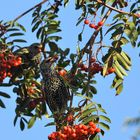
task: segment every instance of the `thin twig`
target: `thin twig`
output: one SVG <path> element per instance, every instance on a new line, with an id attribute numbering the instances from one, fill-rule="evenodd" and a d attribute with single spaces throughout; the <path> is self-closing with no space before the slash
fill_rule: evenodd
<path id="1" fill-rule="evenodd" d="M 122 10 L 116 9 L 116 8 L 111 6 L 100 0 L 96 0 L 97 2 L 101 4 L 114 11 L 124 14 L 131 16 L 134 16 L 139 18 L 139 15 L 138 14 L 126 12 Z"/>
<path id="2" fill-rule="evenodd" d="M 28 13 L 34 9 L 40 6 L 49 0 L 43 0 L 43 1 L 37 4 L 31 8 L 20 15 L 13 20 L 13 24 L 15 22 Z"/>

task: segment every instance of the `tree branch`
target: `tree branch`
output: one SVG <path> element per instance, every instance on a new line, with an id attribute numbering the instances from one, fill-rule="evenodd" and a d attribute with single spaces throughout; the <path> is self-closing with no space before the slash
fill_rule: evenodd
<path id="1" fill-rule="evenodd" d="M 15 22 L 28 13 L 39 6 L 40 6 L 49 0 L 43 0 L 43 1 L 37 4 L 31 8 L 20 15 L 13 20 L 13 24 Z"/>
<path id="2" fill-rule="evenodd" d="M 95 0 L 100 4 L 101 4 L 114 11 L 124 14 L 131 16 L 134 16 L 138 18 L 140 17 L 138 14 L 126 12 L 122 10 L 116 9 L 116 8 L 109 5 L 108 5 L 102 1 L 100 0 Z"/>

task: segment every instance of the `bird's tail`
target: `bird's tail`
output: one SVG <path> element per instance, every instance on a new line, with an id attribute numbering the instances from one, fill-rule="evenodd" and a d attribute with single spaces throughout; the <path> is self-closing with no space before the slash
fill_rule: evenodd
<path id="1" fill-rule="evenodd" d="M 56 114 L 54 115 L 54 119 L 56 126 L 56 131 L 59 131 L 61 129 L 63 122 L 63 117 L 62 116 L 64 115 L 60 114 Z"/>

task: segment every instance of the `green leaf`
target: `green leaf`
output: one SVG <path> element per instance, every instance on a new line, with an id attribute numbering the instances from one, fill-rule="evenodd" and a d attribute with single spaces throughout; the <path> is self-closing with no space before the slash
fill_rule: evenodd
<path id="1" fill-rule="evenodd" d="M 15 36 L 21 36 L 25 34 L 22 33 L 14 33 L 9 35 L 10 37 Z"/>
<path id="2" fill-rule="evenodd" d="M 92 103 L 87 104 L 84 109 L 85 110 L 92 107 L 93 106 L 95 106 L 95 102 L 90 102 Z"/>
<path id="3" fill-rule="evenodd" d="M 94 86 L 90 86 L 90 89 L 93 94 L 97 94 L 97 91 L 95 87 Z"/>
<path id="4" fill-rule="evenodd" d="M 97 104 L 98 108 L 98 110 L 106 114 L 107 114 L 105 110 L 106 109 L 103 109 L 101 104 Z"/>
<path id="5" fill-rule="evenodd" d="M 49 36 L 47 39 L 47 41 L 53 41 L 51 40 L 58 41 L 63 38 L 59 36 Z"/>
<path id="6" fill-rule="evenodd" d="M 10 94 L 9 96 L 7 93 L 0 91 L 0 96 L 2 96 L 6 98 L 10 98 Z"/>
<path id="7" fill-rule="evenodd" d="M 51 122 L 47 124 L 44 126 L 46 127 L 55 125 L 55 122 Z"/>
<path id="8" fill-rule="evenodd" d="M 0 107 L 5 108 L 6 108 L 2 100 L 0 98 Z"/>
<path id="9" fill-rule="evenodd" d="M 21 39 L 17 39 L 13 40 L 13 42 L 26 43 L 28 41 Z"/>
<path id="10" fill-rule="evenodd" d="M 82 41 L 82 34 L 81 32 L 78 36 L 78 40 L 81 41 Z"/>
<path id="11" fill-rule="evenodd" d="M 36 116 L 34 116 L 29 120 L 28 124 L 28 128 L 31 128 L 34 124 L 36 120 Z"/>
<path id="12" fill-rule="evenodd" d="M 121 40 L 120 40 L 124 46 L 125 45 L 130 42 L 129 41 L 129 40 L 124 37 L 121 37 Z"/>
<path id="13" fill-rule="evenodd" d="M 16 115 L 13 122 L 14 126 L 15 126 L 18 119 L 18 115 Z"/>
<path id="14" fill-rule="evenodd" d="M 97 110 L 96 108 L 89 108 L 91 109 L 84 110 L 81 115 L 79 120 L 82 120 L 83 118 L 88 116 L 94 112 L 98 111 Z"/>
<path id="15" fill-rule="evenodd" d="M 22 31 L 26 32 L 26 30 L 24 26 L 16 22 L 15 25 L 15 26 L 19 27 Z"/>
<path id="16" fill-rule="evenodd" d="M 43 27 L 40 27 L 37 32 L 36 35 L 37 38 L 39 39 L 41 35 L 41 34 L 43 31 Z"/>
<path id="17" fill-rule="evenodd" d="M 123 83 L 119 85 L 116 89 L 116 96 L 120 94 L 122 92 L 123 88 Z"/>
<path id="18" fill-rule="evenodd" d="M 89 117 L 84 119 L 82 122 L 84 124 L 86 124 L 90 122 L 90 121 L 94 121 L 93 122 L 97 119 L 100 118 L 96 115 L 93 115 L 89 116 Z"/>
<path id="19" fill-rule="evenodd" d="M 70 50 L 69 48 L 66 48 L 64 52 L 64 55 L 67 56 L 69 54 Z"/>
<path id="20" fill-rule="evenodd" d="M 117 88 L 123 81 L 124 80 L 120 79 L 115 80 L 114 78 L 113 84 L 112 82 L 111 88 Z"/>
<path id="21" fill-rule="evenodd" d="M 11 28 L 6 30 L 8 31 L 6 32 L 15 31 L 19 31 L 19 29 L 15 28 Z"/>
<path id="22" fill-rule="evenodd" d="M 103 68 L 103 76 L 105 76 L 107 72 L 108 67 L 108 63 L 106 63 Z"/>
<path id="23" fill-rule="evenodd" d="M 93 136 L 92 134 L 89 140 L 100 140 L 100 136 L 95 134 Z"/>
<path id="24" fill-rule="evenodd" d="M 66 7 L 68 5 L 69 1 L 70 0 L 64 0 L 64 7 Z"/>
<path id="25" fill-rule="evenodd" d="M 25 127 L 25 125 L 21 117 L 20 122 L 20 129 L 23 131 Z"/>
<path id="26" fill-rule="evenodd" d="M 116 30 L 120 27 L 124 27 L 124 24 L 123 23 L 119 23 L 114 25 L 110 28 L 109 28 L 105 34 L 105 35 L 109 32 L 116 29 Z"/>
<path id="27" fill-rule="evenodd" d="M 103 115 L 100 115 L 99 118 L 110 123 L 111 123 L 111 120 L 107 117 Z"/>
<path id="28" fill-rule="evenodd" d="M 41 23 L 41 21 L 39 21 L 36 23 L 35 24 L 32 29 L 32 33 L 33 32 L 38 28 Z"/>
<path id="29" fill-rule="evenodd" d="M 49 44 L 51 51 L 56 52 L 58 51 L 58 47 L 56 43 L 54 42 L 49 42 Z"/>
<path id="30" fill-rule="evenodd" d="M 104 130 L 101 129 L 101 133 L 103 137 L 105 133 Z"/>
<path id="31" fill-rule="evenodd" d="M 81 17 L 76 24 L 77 27 L 85 18 L 83 17 Z"/>
<path id="32" fill-rule="evenodd" d="M 107 130 L 111 129 L 110 128 L 108 125 L 102 122 L 99 122 L 100 127 L 102 127 L 106 129 Z"/>
<path id="33" fill-rule="evenodd" d="M 49 30 L 45 31 L 46 36 L 47 35 L 59 32 L 62 30 L 58 29 L 47 29 Z"/>

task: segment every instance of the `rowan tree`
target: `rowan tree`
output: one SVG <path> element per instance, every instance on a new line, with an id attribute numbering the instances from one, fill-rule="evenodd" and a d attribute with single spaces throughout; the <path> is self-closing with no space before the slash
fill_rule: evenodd
<path id="1" fill-rule="evenodd" d="M 54 121 L 47 124 L 45 126 L 55 125 L 57 129 L 48 136 L 48 140 L 99 140 L 105 132 L 105 129 L 109 130 L 109 124 L 111 121 L 107 114 L 107 113 L 100 103 L 96 103 L 93 99 L 94 95 L 98 93 L 95 87 L 96 82 L 95 77 L 99 74 L 105 78 L 111 74 L 114 76 L 111 87 L 115 89 L 117 95 L 121 94 L 123 87 L 124 77 L 128 75 L 127 73 L 131 68 L 131 59 L 124 49 L 129 43 L 133 47 L 139 47 L 140 45 L 139 37 L 140 31 L 140 13 L 139 0 L 132 1 L 124 0 L 75 0 L 75 12 L 80 11 L 80 14 L 76 24 L 76 28 L 81 28 L 81 32 L 77 34 L 75 52 L 70 52 L 71 48 L 67 48 L 63 49 L 59 46 L 59 42 L 62 38 L 59 33 L 63 30 L 61 27 L 61 22 L 59 19 L 59 12 L 69 6 L 69 0 L 44 0 L 11 21 L 0 21 L 0 86 L 7 88 L 11 86 L 13 87 L 13 93 L 17 94 L 14 125 L 20 120 L 20 127 L 23 131 L 26 125 L 31 128 L 37 119 L 47 115 L 48 119 L 54 118 Z M 41 66 L 44 62 L 50 61 L 53 63 L 53 68 L 64 85 L 62 91 L 66 90 L 69 95 L 64 97 L 63 91 L 59 99 L 61 105 L 63 103 L 62 99 L 66 100 L 67 104 L 64 111 L 62 112 L 57 111 L 59 107 L 50 105 L 57 105 L 54 100 L 52 102 L 48 95 L 47 97 L 49 87 L 45 82 L 49 76 L 45 72 L 46 65 Z M 18 20 L 27 14 L 32 11 L 31 31 L 36 34 L 37 42 L 31 42 L 29 47 L 25 45 L 28 40 L 24 40 L 23 37 L 26 30 L 24 26 L 19 23 Z M 10 98 L 10 95 L 2 91 L 1 90 L 0 95 L 6 98 Z M 4 102 L 0 99 L 0 107 L 5 108 Z M 79 97 L 80 101 L 74 103 L 74 99 Z M 89 37 L 86 41 L 84 37 L 88 34 Z M 55 91 L 55 82 L 53 86 Z"/>

